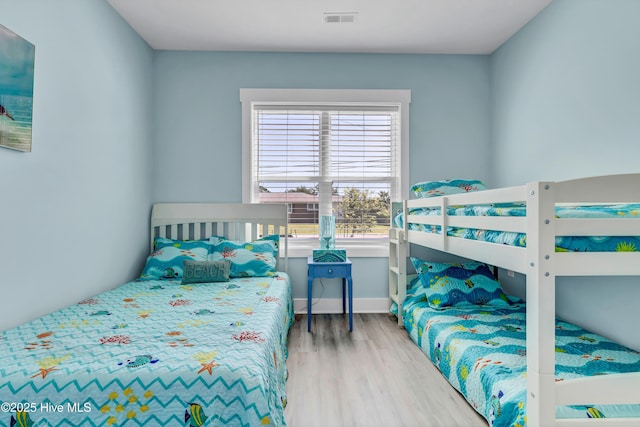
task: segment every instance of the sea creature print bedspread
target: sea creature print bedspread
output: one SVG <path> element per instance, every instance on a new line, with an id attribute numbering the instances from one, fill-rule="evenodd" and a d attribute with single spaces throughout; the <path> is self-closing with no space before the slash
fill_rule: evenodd
<path id="1" fill-rule="evenodd" d="M 556 236 L 555 243 L 557 252 L 573 251 L 578 252 L 605 252 L 640 251 L 640 236 Z M 640 204 L 625 204 L 621 205 L 571 206 L 558 206 L 555 211 L 558 218 L 638 218 L 640 214 Z M 526 247 L 526 237 L 524 233 L 466 228 L 447 227 L 447 235 L 460 238 L 521 247 Z M 509 217 L 513 216 L 522 217 L 526 216 L 526 207 L 522 205 L 515 205 L 498 207 L 490 205 L 475 205 L 462 207 L 447 207 L 447 214 L 451 216 L 488 216 Z M 441 234 L 440 226 L 417 223 L 410 223 L 407 228 L 417 231 Z M 440 208 L 415 208 L 410 211 L 411 215 L 418 215 L 433 216 L 440 215 Z M 399 213 L 394 219 L 394 226 L 402 229 L 404 222 L 404 213 Z"/>
<path id="2" fill-rule="evenodd" d="M 186 285 L 174 280 L 135 281 L 12 329 L 0 333 L 0 426 L 285 426 L 287 336 L 294 316 L 289 276 L 281 272 L 275 277 L 252 277 L 223 282 Z"/>
<path id="3" fill-rule="evenodd" d="M 503 308 L 482 306 L 454 307 L 438 310 L 429 307 L 426 301 L 408 298 L 404 307 L 404 324 L 413 341 L 420 347 L 447 379 L 488 422 L 491 427 L 522 427 L 526 425 L 526 351 L 525 308 L 524 304 Z M 615 373 L 640 372 L 640 353 L 566 322 L 556 321 L 556 380 L 561 381 L 580 377 Z M 640 417 L 640 405 L 603 405 L 597 406 L 575 405 L 557 408 L 556 418 L 589 418 Z"/>

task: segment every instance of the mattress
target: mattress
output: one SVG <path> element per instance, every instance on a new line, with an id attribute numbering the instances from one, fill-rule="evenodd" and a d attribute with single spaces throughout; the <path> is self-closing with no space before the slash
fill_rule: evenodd
<path id="1" fill-rule="evenodd" d="M 125 425 L 174 426 L 227 425 L 232 426 L 285 425 L 287 336 L 294 317 L 289 277 L 283 272 L 274 277 L 259 277 L 235 279 L 225 282 L 184 285 L 175 280 L 135 281 L 12 329 L 0 333 L 0 426 L 100 426 Z"/>
<path id="2" fill-rule="evenodd" d="M 411 338 L 430 359 L 446 378 L 493 427 L 522 426 L 526 425 L 526 356 L 525 303 L 514 303 L 513 307 L 463 306 L 436 310 L 430 307 L 423 297 L 410 295 L 403 304 L 404 324 Z M 640 353 L 615 343 L 572 324 L 557 320 L 556 325 L 556 381 L 596 375 L 632 372 L 640 372 Z M 619 405 L 583 406 L 576 405 L 557 408 L 557 418 L 640 417 L 640 405 Z"/>
<path id="3" fill-rule="evenodd" d="M 556 251 L 604 252 L 623 251 L 640 251 L 640 236 L 557 236 L 556 241 Z M 556 206 L 556 217 L 561 218 L 638 218 L 640 214 L 640 204 L 626 204 L 622 205 L 574 206 Z M 447 227 L 448 236 L 522 247 L 526 247 L 526 234 L 521 233 L 451 227 Z M 447 214 L 451 216 L 526 216 L 526 207 L 522 205 L 505 205 L 499 206 L 485 205 L 468 206 L 447 208 Z M 408 226 L 409 230 L 434 233 L 441 233 L 441 226 L 410 223 Z M 440 216 L 440 208 L 416 208 L 410 210 L 410 215 Z M 401 213 L 394 218 L 395 227 L 403 227 L 405 216 Z"/>

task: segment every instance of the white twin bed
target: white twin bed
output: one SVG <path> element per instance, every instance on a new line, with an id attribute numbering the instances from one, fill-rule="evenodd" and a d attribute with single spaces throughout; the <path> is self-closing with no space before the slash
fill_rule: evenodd
<path id="1" fill-rule="evenodd" d="M 199 204 L 158 204 L 153 207 L 151 219 L 151 253 L 140 277 L 116 288 L 6 331 L 0 331 L 0 426 L 103 426 L 126 425 L 171 426 L 179 425 L 280 426 L 285 425 L 287 340 L 289 329 L 294 320 L 290 280 L 286 272 L 287 248 L 287 205 Z"/>
<path id="2" fill-rule="evenodd" d="M 640 426 L 640 412 L 634 415 L 634 404 L 640 410 L 640 353 L 619 347 L 603 338 L 556 320 L 555 311 L 556 276 L 640 276 L 640 248 L 631 243 L 621 243 L 611 252 L 582 252 L 578 249 L 558 248 L 558 241 L 567 236 L 640 236 L 640 173 L 580 179 L 560 182 L 535 182 L 520 186 L 408 200 L 403 201 L 401 223 L 390 229 L 389 286 L 390 301 L 397 309 L 398 320 L 449 380 L 492 425 L 565 426 L 601 425 L 612 426 Z M 526 275 L 526 315 L 524 302 L 511 298 L 494 311 L 487 310 L 490 305 L 433 308 L 427 297 L 432 290 L 423 283 L 407 289 L 407 262 L 411 244 L 423 246 Z M 613 214 L 595 218 L 585 215 L 562 217 L 557 210 L 576 205 L 595 207 L 607 205 Z M 493 212 L 514 207 L 520 210 L 518 216 L 465 215 L 463 211 L 474 206 L 490 206 Z M 519 237 L 519 246 L 473 239 L 484 238 L 485 230 L 506 232 Z M 629 418 L 616 418 L 615 404 L 631 408 Z M 620 364 L 624 373 L 605 375 L 611 373 L 604 365 L 605 359 L 609 365 Z M 496 361 L 494 357 L 498 349 L 516 365 Z M 607 350 L 596 350 L 591 355 L 589 345 L 603 342 Z M 625 213 L 615 218 L 616 206 L 631 205 Z M 466 353 L 455 351 L 459 346 L 469 346 L 470 360 Z M 514 391 L 511 386 L 519 381 L 522 390 Z M 434 264 L 414 262 L 420 268 Z M 512 418 L 500 423 L 510 410 Z M 576 375 L 584 366 L 588 374 Z M 448 332 L 440 327 L 449 324 Z M 406 311 L 411 306 L 419 311 Z M 476 391 L 487 395 L 472 395 Z"/>

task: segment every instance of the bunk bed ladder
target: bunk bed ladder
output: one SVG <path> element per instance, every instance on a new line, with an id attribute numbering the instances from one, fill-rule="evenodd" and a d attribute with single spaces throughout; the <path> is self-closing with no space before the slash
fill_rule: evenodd
<path id="1" fill-rule="evenodd" d="M 389 231 L 389 303 L 395 302 L 398 308 L 397 321 L 399 327 L 403 327 L 402 309 L 402 305 L 406 296 L 407 281 L 407 249 L 406 234 L 404 230 L 391 227 Z M 403 212 L 407 212 L 405 200 L 403 208 Z"/>

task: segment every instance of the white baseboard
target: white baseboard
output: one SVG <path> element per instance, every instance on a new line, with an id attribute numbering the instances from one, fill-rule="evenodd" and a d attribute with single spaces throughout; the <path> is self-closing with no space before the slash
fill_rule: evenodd
<path id="1" fill-rule="evenodd" d="M 353 313 L 387 313 L 389 310 L 389 298 L 353 298 Z M 342 298 L 320 298 L 313 300 L 312 310 L 313 314 L 327 314 L 342 313 Z M 303 314 L 307 313 L 307 298 L 294 299 L 294 309 L 296 314 Z"/>

